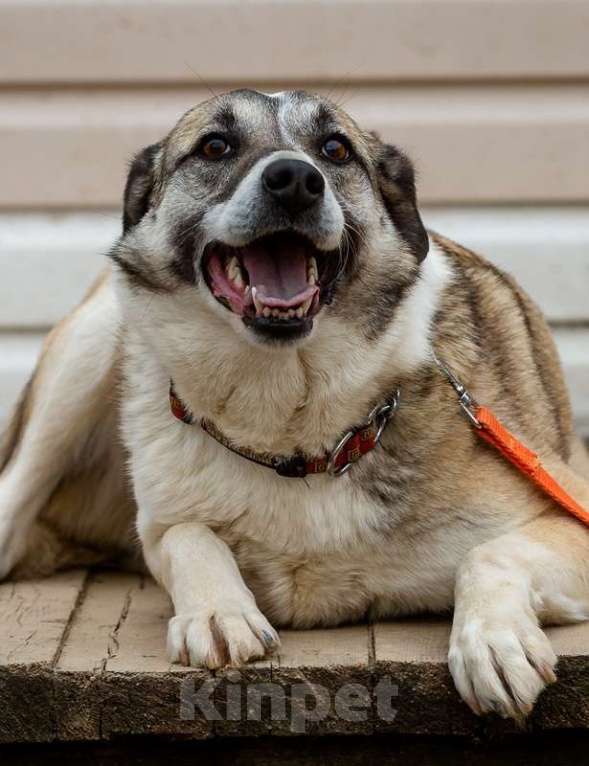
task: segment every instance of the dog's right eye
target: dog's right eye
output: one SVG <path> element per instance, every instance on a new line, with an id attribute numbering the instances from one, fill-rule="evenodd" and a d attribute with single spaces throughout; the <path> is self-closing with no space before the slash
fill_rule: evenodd
<path id="1" fill-rule="evenodd" d="M 198 154 L 203 158 L 209 160 L 217 160 L 229 154 L 232 148 L 228 141 L 222 136 L 218 134 L 213 134 L 205 137 L 201 142 L 198 148 Z"/>

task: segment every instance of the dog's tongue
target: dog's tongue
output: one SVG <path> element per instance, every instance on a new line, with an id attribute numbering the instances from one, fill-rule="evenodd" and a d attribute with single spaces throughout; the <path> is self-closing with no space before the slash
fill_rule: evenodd
<path id="1" fill-rule="evenodd" d="M 247 247 L 243 255 L 243 263 L 248 273 L 251 289 L 256 288 L 257 295 L 264 304 L 271 307 L 288 309 L 299 304 L 315 293 L 317 288 L 308 284 L 307 277 L 307 255 L 303 244 L 289 243 L 288 247 L 280 247 L 272 246 L 267 243 L 259 244 L 254 244 Z"/>

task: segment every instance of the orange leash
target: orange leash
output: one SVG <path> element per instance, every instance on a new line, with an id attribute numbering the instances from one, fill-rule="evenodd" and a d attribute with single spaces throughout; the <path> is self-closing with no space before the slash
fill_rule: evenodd
<path id="1" fill-rule="evenodd" d="M 436 362 L 446 375 L 459 396 L 460 404 L 481 438 L 498 450 L 501 455 L 514 465 L 517 469 L 560 506 L 589 527 L 589 511 L 580 505 L 543 466 L 538 455 L 527 447 L 498 420 L 489 408 L 477 404 L 463 385 L 449 369 L 436 358 Z"/>
<path id="2" fill-rule="evenodd" d="M 573 498 L 567 492 L 543 466 L 538 455 L 529 449 L 498 421 L 490 409 L 483 406 L 477 406 L 473 413 L 481 426 L 476 431 L 482 438 L 493 446 L 522 473 L 563 508 L 589 527 L 589 512 L 585 509 Z"/>

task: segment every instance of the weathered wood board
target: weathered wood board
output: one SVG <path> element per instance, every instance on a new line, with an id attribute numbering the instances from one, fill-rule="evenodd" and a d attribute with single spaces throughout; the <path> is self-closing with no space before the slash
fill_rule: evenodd
<path id="1" fill-rule="evenodd" d="M 445 662 L 450 624 L 445 620 L 415 619 L 314 631 L 284 631 L 278 654 L 243 668 L 213 672 L 170 665 L 165 654 L 166 623 L 172 612 L 168 598 L 150 579 L 134 574 L 73 571 L 43 581 L 0 585 L 0 742 L 104 741 L 123 736 L 155 735 L 202 740 L 213 737 L 275 735 L 280 736 L 364 734 L 375 732 L 439 735 L 475 735 L 490 726 L 512 731 L 511 723 L 481 721 L 471 714 L 455 693 Z M 533 729 L 589 728 L 589 624 L 549 629 L 560 659 L 560 681 L 543 694 L 529 725 Z"/>

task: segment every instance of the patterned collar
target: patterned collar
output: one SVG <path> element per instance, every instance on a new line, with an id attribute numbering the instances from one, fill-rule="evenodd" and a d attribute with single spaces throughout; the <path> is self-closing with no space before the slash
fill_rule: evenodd
<path id="1" fill-rule="evenodd" d="M 309 457 L 303 453 L 287 456 L 255 451 L 247 447 L 238 446 L 222 433 L 212 421 L 203 418 L 198 421 L 200 426 L 205 432 L 229 450 L 253 462 L 272 469 L 280 476 L 294 478 L 303 478 L 312 474 L 327 473 L 336 477 L 342 475 L 365 454 L 375 449 L 380 442 L 385 427 L 398 408 L 400 400 L 400 393 L 398 389 L 386 401 L 374 407 L 364 422 L 349 429 L 338 441 L 332 450 L 321 455 Z M 170 382 L 169 395 L 171 411 L 176 418 L 189 425 L 195 424 L 197 420 L 175 392 L 173 382 Z"/>

